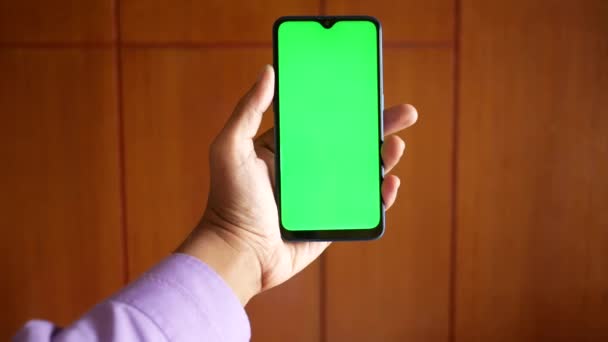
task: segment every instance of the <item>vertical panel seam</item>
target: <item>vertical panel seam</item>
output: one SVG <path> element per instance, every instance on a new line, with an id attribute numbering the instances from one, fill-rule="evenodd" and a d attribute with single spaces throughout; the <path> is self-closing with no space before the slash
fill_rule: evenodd
<path id="1" fill-rule="evenodd" d="M 320 290 L 320 306 L 319 325 L 319 329 L 320 341 L 323 342 L 327 341 L 327 309 L 326 292 L 327 288 L 326 267 L 326 251 L 320 256 L 319 268 Z"/>
<path id="2" fill-rule="evenodd" d="M 123 277 L 123 283 L 126 285 L 129 281 L 129 265 L 127 217 L 126 171 L 125 146 L 125 138 L 123 104 L 123 84 L 122 61 L 121 30 L 120 0 L 113 0 L 114 22 L 113 28 L 114 32 L 114 59 L 115 65 L 117 113 L 118 139 L 119 190 L 120 196 L 121 228 L 122 249 Z"/>
<path id="3" fill-rule="evenodd" d="M 453 71 L 453 99 L 452 156 L 452 170 L 451 181 L 452 185 L 451 200 L 451 220 L 450 243 L 450 259 L 448 321 L 448 342 L 454 342 L 456 339 L 455 333 L 456 315 L 457 278 L 458 228 L 457 222 L 458 214 L 458 199 L 459 133 L 460 77 L 459 69 L 460 65 L 461 14 L 461 0 L 454 0 L 453 45 L 452 63 Z"/>

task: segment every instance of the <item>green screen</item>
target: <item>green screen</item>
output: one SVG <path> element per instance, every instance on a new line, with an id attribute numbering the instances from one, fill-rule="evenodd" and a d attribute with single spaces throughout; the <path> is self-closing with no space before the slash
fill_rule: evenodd
<path id="1" fill-rule="evenodd" d="M 380 161 L 378 36 L 376 24 L 369 21 L 338 21 L 330 28 L 326 28 L 316 21 L 288 21 L 280 24 L 277 35 L 278 63 L 278 106 L 280 153 L 279 157 L 281 222 L 286 229 L 295 231 L 312 230 L 372 229 L 377 227 L 381 221 Z"/>

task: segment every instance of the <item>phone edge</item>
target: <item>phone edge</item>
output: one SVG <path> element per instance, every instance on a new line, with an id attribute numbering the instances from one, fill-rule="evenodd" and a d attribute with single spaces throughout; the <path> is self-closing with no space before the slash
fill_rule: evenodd
<path id="1" fill-rule="evenodd" d="M 384 84 L 383 75 L 383 45 L 382 26 L 379 20 L 373 16 L 359 15 L 353 16 L 282 16 L 276 19 L 273 25 L 273 66 L 275 73 L 274 98 L 273 102 L 274 120 L 275 155 L 274 159 L 275 165 L 275 199 L 277 204 L 278 218 L 281 236 L 283 240 L 296 242 L 301 241 L 371 241 L 379 239 L 384 235 L 386 228 L 386 207 L 382 198 L 380 186 L 380 221 L 377 227 L 373 228 L 338 230 L 326 230 L 294 231 L 287 229 L 282 225 L 281 218 L 280 173 L 280 141 L 279 132 L 280 128 L 279 109 L 279 89 L 278 30 L 281 24 L 287 21 L 312 20 L 320 21 L 329 18 L 337 20 L 365 20 L 374 23 L 377 29 L 378 82 L 379 122 L 380 185 L 383 183 L 384 177 L 384 167 L 380 153 L 384 140 L 384 99 L 383 88 Z"/>

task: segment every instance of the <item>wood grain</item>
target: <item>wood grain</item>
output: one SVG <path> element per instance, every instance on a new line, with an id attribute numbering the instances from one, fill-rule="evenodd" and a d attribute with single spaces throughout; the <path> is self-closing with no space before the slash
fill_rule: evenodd
<path id="1" fill-rule="evenodd" d="M 133 278 L 175 249 L 197 222 L 203 213 L 208 189 L 208 146 L 227 119 L 240 96 L 252 85 L 263 65 L 272 61 L 271 48 L 256 49 L 191 49 L 187 50 L 127 49 L 123 55 L 125 76 L 124 87 L 128 204 L 128 224 L 129 269 Z M 318 267 L 314 266 L 283 287 L 255 299 L 248 307 L 251 317 L 254 340 L 270 341 L 281 340 L 286 336 L 292 336 L 295 325 L 306 327 L 307 331 L 300 331 L 295 339 L 316 340 L 319 335 L 318 324 L 319 290 Z M 264 119 L 263 129 L 271 128 L 272 116 L 268 112 Z"/>
<path id="2" fill-rule="evenodd" d="M 270 44 L 272 40 L 272 26 L 275 19 L 283 15 L 310 14 L 317 14 L 319 9 L 319 1 L 293 0 L 288 1 L 278 0 L 249 1 L 245 0 L 231 1 L 216 0 L 208 1 L 170 0 L 131 0 L 121 2 L 123 37 L 124 41 L 155 42 L 197 42 L 201 43 L 220 42 L 234 42 L 239 43 L 264 42 Z"/>
<path id="3" fill-rule="evenodd" d="M 448 334 L 449 275 L 450 257 L 452 130 L 452 62 L 450 49 L 390 49 L 385 51 L 385 97 L 387 106 L 405 102 L 415 104 L 420 112 L 420 119 L 418 124 L 400 135 L 405 139 L 407 146 L 404 159 L 393 172 L 402 179 L 398 201 L 387 215 L 387 231 L 379 241 L 356 243 L 336 243 L 330 247 L 327 257 L 326 278 L 327 341 L 446 341 Z"/>
<path id="4" fill-rule="evenodd" d="M 113 0 L 90 0 L 84 1 L 62 0 L 49 1 L 39 0 L 22 0 L 18 1 L 0 1 L 0 42 L 22 43 L 27 42 L 107 42 L 113 40 Z"/>
<path id="5" fill-rule="evenodd" d="M 356 14 L 376 16 L 381 21 L 383 28 L 383 35 L 386 42 L 430 43 L 435 42 L 452 42 L 453 36 L 454 0 L 428 0 L 424 1 L 410 0 L 395 1 L 387 0 L 326 0 L 324 13 L 328 15 L 347 15 Z"/>
<path id="6" fill-rule="evenodd" d="M 604 1 L 532 1 L 490 2 L 478 0 L 463 0 L 462 5 L 460 138 L 458 178 L 458 237 L 455 341 L 608 341 L 608 177 L 608 42 L 608 3 Z"/>
<path id="7" fill-rule="evenodd" d="M 0 154 L 2 161 L 0 172 L 0 206 L 3 210 L 0 228 L 2 234 L 0 268 L 3 274 L 0 283 L 0 298 L 3 308 L 0 314 L 0 340 L 6 340 L 27 320 L 34 318 L 48 319 L 64 326 L 101 299 L 117 289 L 123 280 L 119 185 L 118 176 L 116 93 L 111 51 L 4 49 L 0 51 L 0 110 L 3 114 L 0 129 Z"/>

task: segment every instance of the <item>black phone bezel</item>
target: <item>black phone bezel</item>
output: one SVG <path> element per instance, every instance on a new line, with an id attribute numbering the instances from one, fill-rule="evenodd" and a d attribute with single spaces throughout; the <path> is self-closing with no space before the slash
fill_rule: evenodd
<path id="1" fill-rule="evenodd" d="M 383 94 L 383 71 L 382 48 L 382 30 L 380 22 L 377 18 L 370 16 L 285 16 L 277 19 L 273 26 L 273 61 L 275 73 L 275 93 L 273 106 L 275 130 L 275 193 L 279 218 L 279 223 L 282 239 L 290 241 L 342 241 L 365 240 L 374 240 L 380 238 L 385 232 L 385 206 L 380 193 L 380 222 L 376 227 L 372 228 L 333 230 L 302 230 L 296 231 L 285 228 L 282 223 L 281 207 L 280 154 L 280 124 L 279 103 L 280 99 L 279 88 L 278 30 L 282 23 L 290 21 L 316 21 L 324 27 L 327 20 L 331 22 L 330 27 L 339 21 L 369 21 L 375 25 L 377 34 L 378 84 L 379 134 L 379 149 L 381 149 L 384 139 L 383 116 L 384 107 Z M 379 174 L 381 185 L 384 177 L 384 168 L 380 157 Z"/>

